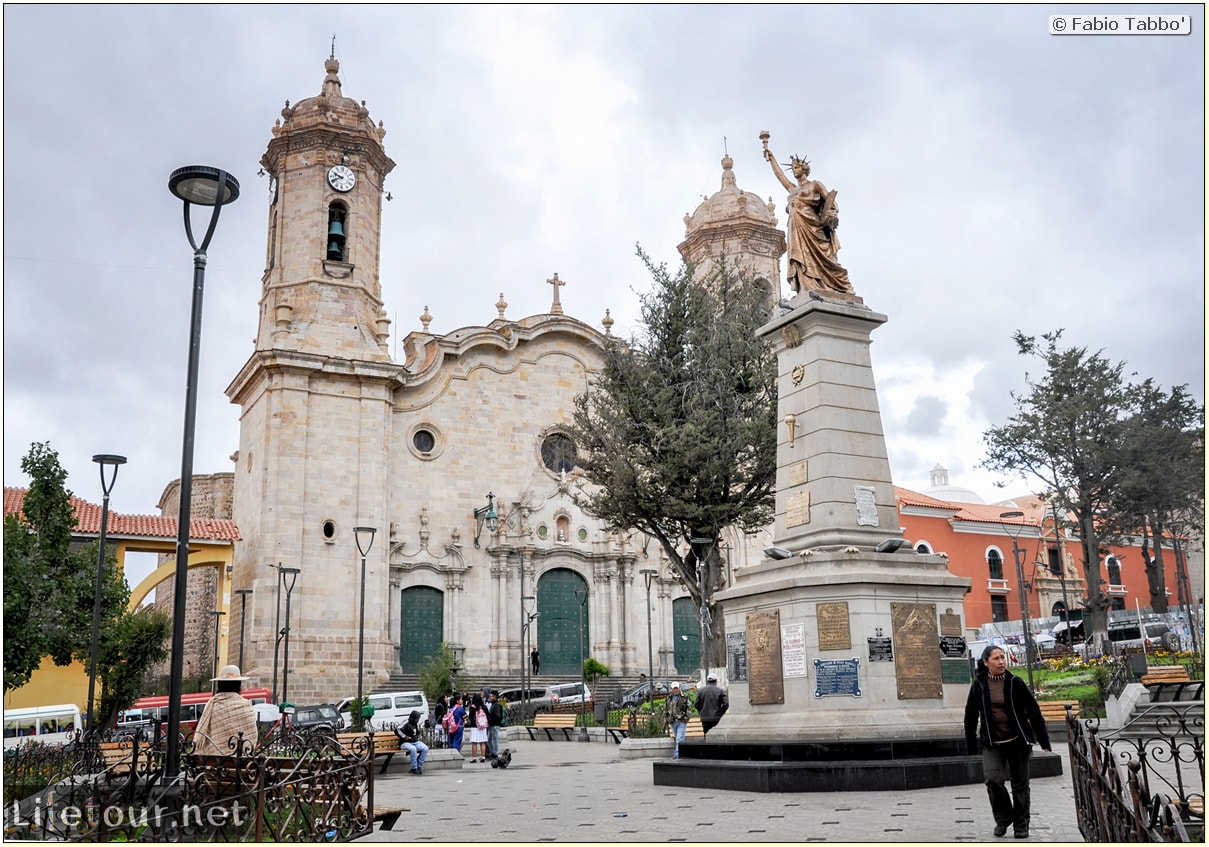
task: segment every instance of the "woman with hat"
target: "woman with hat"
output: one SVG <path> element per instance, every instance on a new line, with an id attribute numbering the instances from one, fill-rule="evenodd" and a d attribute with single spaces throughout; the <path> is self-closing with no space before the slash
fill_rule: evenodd
<path id="1" fill-rule="evenodd" d="M 194 737 L 195 750 L 199 753 L 215 755 L 231 755 L 237 753 L 237 745 L 242 746 L 242 752 L 250 752 L 258 743 L 256 716 L 252 703 L 240 695 L 241 685 L 247 677 L 241 675 L 239 666 L 228 665 L 221 668 L 218 675 L 212 681 L 215 686 L 215 693 L 206 706 L 195 728 Z"/>

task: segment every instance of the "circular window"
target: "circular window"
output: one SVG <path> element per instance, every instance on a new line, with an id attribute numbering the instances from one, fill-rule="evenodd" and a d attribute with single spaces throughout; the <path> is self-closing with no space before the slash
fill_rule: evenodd
<path id="1" fill-rule="evenodd" d="M 577 450 L 571 438 L 561 433 L 555 432 L 546 435 L 541 444 L 541 456 L 543 464 L 554 473 L 570 472 L 576 467 Z"/>
<path id="2" fill-rule="evenodd" d="M 544 540 L 548 537 L 549 531 L 547 525 L 542 524 L 537 527 L 537 534 L 540 539 Z"/>
<path id="3" fill-rule="evenodd" d="M 415 424 L 407 432 L 405 444 L 408 450 L 416 457 L 423 460 L 435 460 L 440 456 L 446 445 L 446 441 L 440 429 L 431 422 L 423 421 Z"/>
<path id="4" fill-rule="evenodd" d="M 414 433 L 412 442 L 416 449 L 423 453 L 431 453 L 436 443 L 436 439 L 432 432 L 426 429 L 419 429 Z"/>
<path id="5" fill-rule="evenodd" d="M 322 525 L 322 532 L 325 542 L 332 543 L 335 541 L 337 532 L 336 524 L 331 520 L 325 520 Z"/>

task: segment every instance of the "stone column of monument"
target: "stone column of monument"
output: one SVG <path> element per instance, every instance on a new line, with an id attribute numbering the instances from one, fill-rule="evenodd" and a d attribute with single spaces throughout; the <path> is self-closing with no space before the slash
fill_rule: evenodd
<path id="1" fill-rule="evenodd" d="M 963 602 L 970 580 L 950 574 L 945 556 L 918 554 L 902 539 L 870 357 L 871 333 L 888 319 L 864 305 L 859 296 L 806 286 L 789 303 L 790 309 L 759 330 L 773 346 L 779 361 L 779 432 L 774 544 L 763 563 L 737 571 L 734 585 L 720 593 L 727 635 L 730 712 L 710 734 L 709 742 L 856 740 L 961 736 L 962 711 L 970 677 L 964 650 Z M 795 242 L 793 209 L 789 242 Z"/>

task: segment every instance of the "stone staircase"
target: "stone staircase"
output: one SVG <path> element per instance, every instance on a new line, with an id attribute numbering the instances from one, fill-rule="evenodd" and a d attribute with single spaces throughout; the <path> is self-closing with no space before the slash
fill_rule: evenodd
<path id="1" fill-rule="evenodd" d="M 472 679 L 477 689 L 487 685 L 497 691 L 523 687 L 524 682 L 519 673 L 478 672 L 471 670 L 461 673 L 459 683 Z M 639 684 L 637 675 L 630 677 L 603 677 L 592 691 L 593 699 L 612 699 L 622 692 Z M 370 693 L 376 693 L 417 690 L 421 688 L 418 674 L 395 670 L 386 682 Z M 539 674 L 528 680 L 531 687 L 541 687 L 564 683 L 578 682 L 580 678 L 575 675 Z"/>

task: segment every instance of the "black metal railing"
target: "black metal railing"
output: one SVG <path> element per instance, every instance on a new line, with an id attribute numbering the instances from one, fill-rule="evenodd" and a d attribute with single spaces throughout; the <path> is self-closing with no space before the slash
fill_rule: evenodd
<path id="1" fill-rule="evenodd" d="M 1143 841 L 1202 841 L 1204 836 L 1204 705 L 1198 702 L 1164 709 L 1161 714 L 1150 713 L 1117 730 L 1101 731 L 1099 718 L 1080 720 L 1068 717 L 1069 749 L 1078 825 L 1086 842 Z"/>

